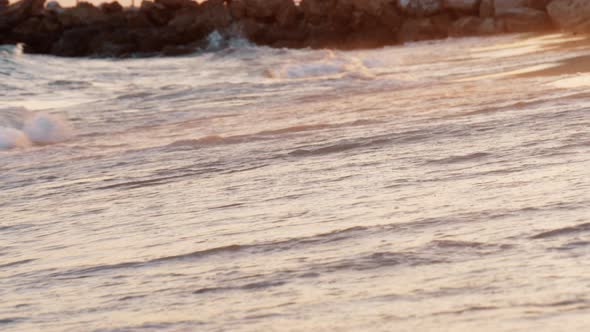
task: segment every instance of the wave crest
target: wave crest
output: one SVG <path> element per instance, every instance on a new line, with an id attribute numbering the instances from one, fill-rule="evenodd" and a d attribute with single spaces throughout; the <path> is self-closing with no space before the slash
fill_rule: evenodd
<path id="1" fill-rule="evenodd" d="M 29 147 L 36 144 L 41 145 L 52 144 L 68 140 L 74 136 L 73 129 L 66 120 L 59 116 L 41 112 L 30 112 L 23 108 L 9 108 L 7 109 L 0 109 L 0 150 Z"/>
<path id="2" fill-rule="evenodd" d="M 360 79 L 373 79 L 374 75 L 369 70 L 373 65 L 369 61 L 350 56 L 346 56 L 328 51 L 319 59 L 309 59 L 284 65 L 276 69 L 271 69 L 267 70 L 267 74 L 270 78 L 287 79 L 304 79 L 333 78 L 346 77 Z"/>

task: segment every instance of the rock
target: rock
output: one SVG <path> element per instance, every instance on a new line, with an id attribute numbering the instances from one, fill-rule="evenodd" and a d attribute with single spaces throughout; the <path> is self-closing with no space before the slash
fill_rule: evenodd
<path id="1" fill-rule="evenodd" d="M 201 14 L 201 19 L 206 28 L 211 31 L 216 30 L 220 30 L 228 28 L 232 24 L 232 19 L 229 11 L 225 4 L 224 0 L 209 0 L 204 2 L 199 6 L 199 10 Z"/>
<path id="2" fill-rule="evenodd" d="M 308 35 L 305 42 L 305 45 L 312 48 L 339 48 L 346 43 L 346 38 L 351 32 L 347 26 L 334 25 L 326 23 L 326 24 L 308 26 L 307 29 Z"/>
<path id="3" fill-rule="evenodd" d="M 494 0 L 494 12 L 496 16 L 499 16 L 506 12 L 509 12 L 515 9 L 524 8 L 528 8 L 529 0 Z"/>
<path id="4" fill-rule="evenodd" d="M 427 40 L 446 38 L 448 36 L 447 31 L 447 27 L 442 27 L 434 22 L 431 18 L 410 18 L 404 22 L 398 34 L 398 40 L 402 42 L 409 42 Z"/>
<path id="5" fill-rule="evenodd" d="M 50 52 L 52 46 L 59 38 L 62 32 L 62 27 L 54 16 L 38 16 L 36 17 L 32 17 L 16 26 L 11 33 L 12 38 L 24 44 L 24 51 L 28 53 L 46 53 Z"/>
<path id="6" fill-rule="evenodd" d="M 119 13 L 123 12 L 123 7 L 116 1 L 115 1 L 108 3 L 104 3 L 100 5 L 100 9 L 106 14 L 110 14 Z"/>
<path id="7" fill-rule="evenodd" d="M 199 28 L 200 23 L 200 15 L 198 12 L 191 10 L 185 10 L 183 11 L 178 11 L 174 17 L 168 22 L 168 26 L 174 29 L 178 33 L 183 33 L 187 32 L 192 31 Z"/>
<path id="8" fill-rule="evenodd" d="M 79 3 L 78 6 L 71 8 L 67 8 L 62 12 L 57 15 L 57 19 L 64 28 L 69 28 L 77 26 L 88 25 L 93 25 L 99 23 L 105 22 L 107 19 L 106 15 L 100 9 L 89 3 Z"/>
<path id="9" fill-rule="evenodd" d="M 251 18 L 258 19 L 271 19 L 277 17 L 282 8 L 290 6 L 295 6 L 293 2 L 289 0 L 241 0 L 245 3 L 246 11 L 246 16 Z"/>
<path id="10" fill-rule="evenodd" d="M 442 0 L 396 0 L 399 8 L 405 14 L 412 17 L 425 17 L 432 16 L 437 14 L 443 9 Z M 409 23 L 412 25 L 415 23 Z"/>
<path id="11" fill-rule="evenodd" d="M 495 11 L 494 0 L 481 0 L 479 12 L 479 16 L 483 18 L 492 17 L 496 16 L 495 15 Z"/>
<path id="12" fill-rule="evenodd" d="M 266 23 L 277 22 L 281 27 L 294 26 L 297 20 L 299 13 L 298 7 L 294 3 L 292 0 L 232 0 L 229 4 L 229 9 L 232 16 L 236 19 L 251 18 Z"/>
<path id="13" fill-rule="evenodd" d="M 167 25 L 170 20 L 174 17 L 174 12 L 170 10 L 166 9 L 164 5 L 150 1 L 145 1 L 141 2 L 140 11 L 145 14 L 148 19 L 156 26 L 162 26 Z"/>
<path id="14" fill-rule="evenodd" d="M 290 27 L 294 27 L 298 24 L 300 16 L 300 12 L 297 6 L 295 6 L 293 2 L 290 1 L 280 8 L 277 14 L 276 19 L 277 23 L 280 27 L 284 27 L 286 28 Z"/>
<path id="15" fill-rule="evenodd" d="M 301 5 L 306 28 L 309 34 L 306 44 L 313 48 L 330 47 L 347 48 L 345 49 L 375 47 L 396 43 L 398 32 L 403 21 L 395 2 L 391 0 L 329 0 L 325 1 L 315 0 L 304 0 Z"/>
<path id="16" fill-rule="evenodd" d="M 528 2 L 527 7 L 540 10 L 546 10 L 547 6 L 552 0 L 528 0 Z"/>
<path id="17" fill-rule="evenodd" d="M 45 0 L 23 0 L 9 6 L 2 11 L 0 17 L 0 31 L 4 31 L 9 30 L 27 19 L 32 16 L 39 15 L 42 13 L 45 4 Z"/>
<path id="18" fill-rule="evenodd" d="M 123 13 L 125 20 L 125 26 L 129 29 L 133 30 L 137 29 L 141 29 L 152 28 L 153 26 L 151 22 L 144 12 L 132 10 L 134 11 L 124 11 Z"/>
<path id="19" fill-rule="evenodd" d="M 476 14 L 479 13 L 480 6 L 481 0 L 444 0 L 443 5 L 444 8 L 454 11 L 472 14 Z"/>
<path id="20" fill-rule="evenodd" d="M 530 8 L 514 8 L 512 9 L 505 9 L 500 14 L 496 14 L 497 17 L 502 19 L 505 25 L 506 32 L 535 32 L 544 31 L 553 28 L 553 26 L 549 17 L 546 12 Z"/>
<path id="21" fill-rule="evenodd" d="M 381 0 L 365 1 L 353 0 L 352 3 L 353 10 L 352 19 L 349 24 L 350 32 L 346 39 L 344 47 L 349 49 L 364 48 L 371 48 L 394 44 L 398 42 L 398 33 L 402 25 L 403 20 L 396 6 L 392 2 Z"/>
<path id="22" fill-rule="evenodd" d="M 299 48 L 303 46 L 308 36 L 307 31 L 303 29 L 303 25 L 287 28 L 282 28 L 279 26 L 266 24 L 250 18 L 239 21 L 239 29 L 242 35 L 251 41 L 259 45 L 264 45 L 276 47 L 290 47 Z"/>
<path id="23" fill-rule="evenodd" d="M 64 10 L 59 3 L 60 2 L 55 1 L 51 1 L 47 3 L 46 8 L 45 8 L 47 12 L 55 14 L 61 14 Z"/>
<path id="24" fill-rule="evenodd" d="M 305 19 L 308 24 L 315 25 L 320 25 L 325 22 L 325 18 L 329 15 L 330 9 L 332 7 L 332 2 L 328 0 L 302 0 L 300 3 L 300 7 Z"/>
<path id="25" fill-rule="evenodd" d="M 437 39 L 440 38 L 446 38 L 449 34 L 450 29 L 451 29 L 453 21 L 453 16 L 448 13 L 443 13 L 430 17 L 430 19 L 435 28 L 438 33 Z"/>
<path id="26" fill-rule="evenodd" d="M 231 17 L 228 10 L 224 5 L 222 1 L 212 1 L 211 0 L 202 4 L 198 9 L 186 8 L 176 12 L 176 15 L 168 24 L 172 31 L 176 33 L 180 39 L 190 42 L 203 38 L 215 30 L 223 30 L 229 27 L 231 23 Z"/>
<path id="27" fill-rule="evenodd" d="M 586 30 L 582 28 L 590 19 L 590 1 L 584 0 L 553 0 L 547 7 L 547 11 L 552 21 L 556 23 L 556 25 L 563 29 L 567 29 L 575 31 Z"/>
<path id="28" fill-rule="evenodd" d="M 484 18 L 473 16 L 468 16 L 460 18 L 454 22 L 450 31 L 450 35 L 455 36 L 469 36 L 486 35 L 499 33 L 503 31 L 502 25 L 493 18 Z"/>
<path id="29" fill-rule="evenodd" d="M 86 56 L 90 55 L 90 43 L 95 36 L 98 35 L 99 31 L 96 27 L 86 27 L 82 26 L 64 31 L 60 38 L 56 43 L 52 45 L 51 54 L 60 56 L 73 57 Z"/>
<path id="30" fill-rule="evenodd" d="M 382 24 L 390 27 L 399 28 L 403 20 L 397 7 L 389 0 L 351 0 L 355 11 L 365 14 L 378 21 Z"/>
<path id="31" fill-rule="evenodd" d="M 161 5 L 166 8 L 169 9 L 176 10 L 185 7 L 197 6 L 198 4 L 195 2 L 191 0 L 155 0 L 155 3 Z"/>
<path id="32" fill-rule="evenodd" d="M 167 56 L 174 56 L 185 55 L 193 53 L 196 51 L 196 47 L 195 47 L 191 45 L 166 45 L 161 51 L 162 55 Z"/>
<path id="33" fill-rule="evenodd" d="M 390 30 L 394 34 L 400 27 L 403 20 L 396 6 L 390 0 L 337 0 L 334 7 L 329 9 L 331 24 L 344 25 L 354 31 L 385 28 Z"/>
<path id="34" fill-rule="evenodd" d="M 379 16 L 385 12 L 394 10 L 395 8 L 393 1 L 389 0 L 338 0 L 342 2 L 346 1 L 350 2 L 353 8 L 357 11 L 359 11 L 372 16 Z"/>
<path id="35" fill-rule="evenodd" d="M 144 29 L 133 31 L 129 37 L 137 43 L 136 47 L 135 52 L 146 53 L 156 53 L 161 51 L 165 47 L 170 44 L 167 37 L 165 33 L 162 33 L 163 28 L 154 28 L 150 29 Z"/>
<path id="36" fill-rule="evenodd" d="M 236 20 L 244 19 L 246 16 L 246 2 L 243 0 L 228 0 L 227 5 L 230 12 L 230 15 Z"/>

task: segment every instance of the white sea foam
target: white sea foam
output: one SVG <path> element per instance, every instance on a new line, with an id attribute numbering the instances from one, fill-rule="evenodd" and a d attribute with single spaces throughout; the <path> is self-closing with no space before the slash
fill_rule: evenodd
<path id="1" fill-rule="evenodd" d="M 207 50 L 208 50 L 212 51 L 221 49 L 224 45 L 225 40 L 223 36 L 216 30 L 214 31 L 208 35 L 207 40 L 208 45 L 207 46 Z"/>
<path id="2" fill-rule="evenodd" d="M 250 47 L 254 47 L 254 44 L 253 44 L 245 38 L 241 36 L 241 34 L 237 32 L 233 32 L 228 35 L 221 34 L 216 29 L 207 36 L 207 44 L 205 50 L 210 52 L 217 51 L 228 48 L 231 49 L 237 49 Z"/>
<path id="3" fill-rule="evenodd" d="M 30 146 L 32 143 L 24 132 L 20 130 L 14 128 L 4 127 L 0 127 L 0 150 L 10 149 L 15 148 L 22 148 Z"/>
<path id="4" fill-rule="evenodd" d="M 73 130 L 70 124 L 66 120 L 59 116 L 41 112 L 37 113 L 21 108 L 8 108 L 4 109 L 0 109 L 0 149 L 3 150 L 15 148 L 23 148 L 28 147 L 34 144 L 47 145 L 65 141 L 73 137 Z"/>
<path id="5" fill-rule="evenodd" d="M 288 79 L 302 79 L 325 78 L 340 77 L 365 78 L 371 78 L 374 76 L 368 70 L 379 65 L 375 62 L 367 61 L 351 56 L 346 56 L 329 51 L 324 54 L 322 58 L 299 61 L 290 63 L 280 67 L 276 70 L 272 69 L 268 71 L 270 77 Z"/>

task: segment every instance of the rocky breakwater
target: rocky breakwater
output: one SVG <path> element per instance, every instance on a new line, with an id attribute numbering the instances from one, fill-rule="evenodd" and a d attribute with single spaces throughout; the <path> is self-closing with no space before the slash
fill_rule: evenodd
<path id="1" fill-rule="evenodd" d="M 255 43 L 274 47 L 353 48 L 375 47 L 406 42 L 460 36 L 495 34 L 510 32 L 536 32 L 571 26 L 586 28 L 579 12 L 590 11 L 590 1 L 582 0 L 310 0 L 302 0 L 297 4 L 290 0 L 209 0 L 199 3 L 189 0 L 166 0 L 144 1 L 139 8 L 123 8 L 117 1 L 96 6 L 83 2 L 72 8 L 61 8 L 57 2 L 45 4 L 45 0 L 23 0 L 9 6 L 6 0 L 0 0 L 0 43 L 23 43 L 25 52 L 70 56 L 124 56 L 135 53 L 148 54 L 180 54 L 190 52 L 207 45 L 207 37 L 216 30 L 223 38 L 240 35 Z"/>

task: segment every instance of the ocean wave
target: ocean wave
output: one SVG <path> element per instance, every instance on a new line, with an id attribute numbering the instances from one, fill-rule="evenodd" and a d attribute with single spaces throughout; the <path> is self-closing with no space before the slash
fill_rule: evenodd
<path id="1" fill-rule="evenodd" d="M 371 73 L 369 69 L 380 65 L 376 61 L 365 60 L 352 56 L 347 56 L 331 51 L 325 51 L 324 55 L 318 59 L 304 59 L 279 66 L 277 69 L 272 68 L 267 70 L 267 76 L 271 78 L 282 79 L 306 79 L 329 78 L 339 78 L 343 77 L 361 79 L 373 79 L 375 76 Z"/>
<path id="2" fill-rule="evenodd" d="M 4 150 L 16 148 L 24 148 L 36 145 L 46 145 L 66 141 L 74 136 L 74 131 L 70 124 L 63 118 L 59 116 L 42 112 L 31 112 L 23 108 L 4 108 L 0 110 L 0 150 Z"/>
<path id="3" fill-rule="evenodd" d="M 556 237 L 566 235 L 577 235 L 581 233 L 588 232 L 590 231 L 590 223 L 584 223 L 568 227 L 560 228 L 539 233 L 531 237 L 531 239 L 544 239 Z"/>
<path id="4" fill-rule="evenodd" d="M 0 45 L 0 60 L 1 58 L 2 57 L 11 57 L 21 55 L 23 54 L 23 46 L 22 44 L 19 44 L 15 45 Z"/>

